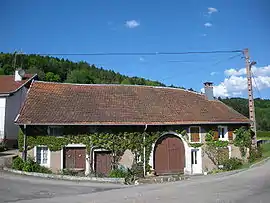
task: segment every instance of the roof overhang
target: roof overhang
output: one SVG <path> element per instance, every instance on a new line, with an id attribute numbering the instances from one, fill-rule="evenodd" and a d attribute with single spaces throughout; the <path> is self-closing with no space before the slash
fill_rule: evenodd
<path id="1" fill-rule="evenodd" d="M 242 124 L 249 124 L 252 122 L 248 121 L 225 121 L 211 122 L 201 121 L 179 122 L 94 122 L 88 123 L 90 122 L 72 123 L 33 123 L 29 122 L 23 123 L 16 123 L 16 120 L 15 123 L 17 125 L 40 126 L 89 126 L 100 125 L 104 126 L 106 125 L 111 126 L 115 125 L 118 126 L 137 125 L 150 125 L 154 126 L 157 125 L 196 125 L 212 125 L 231 124 L 235 124 L 233 125 Z"/>

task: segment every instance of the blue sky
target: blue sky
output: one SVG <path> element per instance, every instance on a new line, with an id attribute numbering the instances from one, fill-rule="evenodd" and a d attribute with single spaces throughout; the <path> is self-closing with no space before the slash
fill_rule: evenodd
<path id="1" fill-rule="evenodd" d="M 179 0 L 162 1 L 144 0 L 133 1 L 129 0 L 100 1 L 96 0 L 86 1 L 54 1 L 50 0 L 42 1 L 30 0 L 26 1 L 4 0 L 0 2 L 0 51 L 7 52 L 12 52 L 16 50 L 21 50 L 26 53 L 80 53 L 113 52 L 172 52 L 195 51 L 230 50 L 249 48 L 251 57 L 257 64 L 254 70 L 256 82 L 261 94 L 255 89 L 255 97 L 270 98 L 270 28 L 269 23 L 270 15 L 269 11 L 270 5 L 270 0 L 229 0 L 225 1 L 217 0 L 191 0 L 187 1 Z M 200 55 L 138 56 L 74 56 L 68 58 L 75 61 L 83 60 L 106 69 L 111 69 L 130 76 L 139 76 L 160 81 L 168 85 L 172 84 L 195 89 L 200 92 L 202 83 L 206 81 L 213 81 L 215 85 L 215 95 L 220 96 L 239 96 L 246 97 L 246 84 L 243 71 L 244 61 L 240 56 L 229 58 L 238 54 L 230 53 L 228 54 Z"/>

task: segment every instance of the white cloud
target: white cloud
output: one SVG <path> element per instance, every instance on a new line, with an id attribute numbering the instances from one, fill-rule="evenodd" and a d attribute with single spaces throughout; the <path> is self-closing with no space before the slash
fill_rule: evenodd
<path id="1" fill-rule="evenodd" d="M 143 62 L 145 61 L 144 57 L 140 57 L 139 59 L 142 63 Z"/>
<path id="2" fill-rule="evenodd" d="M 205 34 L 203 34 L 200 36 L 206 37 L 208 35 L 204 33 Z"/>
<path id="3" fill-rule="evenodd" d="M 211 72 L 210 75 L 213 76 L 218 74 L 218 72 Z"/>
<path id="4" fill-rule="evenodd" d="M 208 22 L 203 25 L 206 27 L 212 27 L 212 24 Z"/>
<path id="5" fill-rule="evenodd" d="M 130 21 L 126 21 L 125 26 L 129 28 L 135 28 L 141 25 L 140 24 L 138 21 L 134 20 L 128 20 Z"/>
<path id="6" fill-rule="evenodd" d="M 209 7 L 208 9 L 208 13 L 210 16 L 213 12 L 214 13 L 219 11 L 217 9 L 213 7 Z"/>
<path id="7" fill-rule="evenodd" d="M 247 79 L 245 75 L 245 68 L 243 68 L 239 70 L 233 69 L 229 69 L 224 71 L 225 76 L 227 76 L 224 80 L 224 81 L 214 87 L 214 94 L 216 97 L 220 96 L 222 97 L 239 96 L 246 94 L 247 88 Z M 252 80 L 254 88 L 255 87 L 260 90 L 268 88 L 270 88 L 270 65 L 267 66 L 258 68 L 256 67 L 252 67 L 252 71 L 254 74 Z"/>

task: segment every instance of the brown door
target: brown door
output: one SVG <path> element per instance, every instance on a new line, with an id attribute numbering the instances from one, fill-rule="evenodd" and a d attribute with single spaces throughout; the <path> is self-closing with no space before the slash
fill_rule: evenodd
<path id="1" fill-rule="evenodd" d="M 65 168 L 74 169 L 85 169 L 86 155 L 86 149 L 84 148 L 75 148 L 71 147 L 73 148 L 65 148 L 65 164 Z"/>
<path id="2" fill-rule="evenodd" d="M 95 171 L 97 174 L 107 176 L 111 170 L 112 162 L 112 157 L 111 152 L 105 151 L 99 151 L 95 152 Z"/>
<path id="3" fill-rule="evenodd" d="M 156 174 L 165 174 L 182 173 L 184 172 L 185 160 L 185 153 L 183 143 L 179 138 L 173 135 L 167 135 L 160 139 L 156 144 L 154 152 L 154 166 Z"/>

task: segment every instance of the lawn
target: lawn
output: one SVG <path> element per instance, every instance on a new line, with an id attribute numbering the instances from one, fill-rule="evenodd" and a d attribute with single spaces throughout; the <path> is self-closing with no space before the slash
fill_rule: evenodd
<path id="1" fill-rule="evenodd" d="M 264 140 L 270 140 L 270 132 L 268 131 L 258 131 L 257 133 L 257 137 L 258 141 L 259 139 Z"/>
<path id="2" fill-rule="evenodd" d="M 265 158 L 270 157 L 270 143 L 265 143 L 267 144 L 262 144 L 262 157 Z"/>

